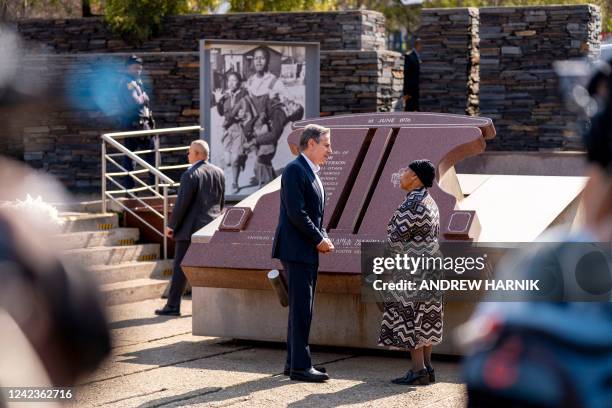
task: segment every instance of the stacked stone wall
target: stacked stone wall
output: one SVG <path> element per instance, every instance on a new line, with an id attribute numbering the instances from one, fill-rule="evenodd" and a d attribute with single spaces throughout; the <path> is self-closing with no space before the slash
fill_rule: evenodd
<path id="1" fill-rule="evenodd" d="M 124 59 L 130 54 L 69 54 L 52 56 L 42 55 L 29 57 L 24 62 L 29 68 L 21 74 L 26 78 L 36 76 L 44 93 L 37 99 L 41 102 L 22 110 L 23 115 L 14 117 L 0 112 L 0 118 L 9 125 L 4 136 L 22 141 L 22 158 L 32 166 L 55 175 L 72 191 L 93 192 L 100 190 L 101 134 L 118 129 L 113 91 L 117 90 L 118 79 L 115 73 L 120 72 Z M 402 79 L 401 73 L 402 59 L 400 54 L 386 51 L 321 51 L 321 115 L 391 110 L 393 101 L 400 96 Z M 173 53 L 142 53 L 146 69 L 144 79 L 145 89 L 151 90 L 151 102 L 158 128 L 198 125 L 199 121 L 199 54 L 195 52 Z M 161 137 L 162 145 L 186 145 L 197 133 Z M 164 164 L 175 164 L 184 161 L 184 154 L 164 157 Z M 0 141 L 4 138 L 0 129 Z"/>
<path id="2" fill-rule="evenodd" d="M 553 67 L 555 61 L 595 56 L 599 49 L 599 34 L 601 30 L 601 19 L 598 7 L 590 5 L 571 6 L 480 8 L 480 111 L 483 116 L 492 117 L 499 136 L 489 144 L 489 150 L 564 150 L 580 148 L 580 139 L 575 125 L 576 117 L 565 109 L 559 90 L 559 82 Z"/>
<path id="3" fill-rule="evenodd" d="M 137 51 L 144 52 L 165 52 L 198 51 L 198 39 L 209 39 L 319 42 L 322 50 L 385 50 L 385 17 L 379 12 L 364 10 L 356 11 L 273 13 L 231 13 L 227 14 L 174 16 L 167 18 L 161 33 L 154 38 L 137 45 L 129 43 L 110 31 L 101 18 L 57 19 L 59 20 L 37 19 L 20 21 L 16 27 L 24 39 L 42 44 L 59 53 L 108 53 Z"/>
<path id="4" fill-rule="evenodd" d="M 421 16 L 421 27 L 419 35 L 422 41 L 420 83 L 420 107 L 422 111 L 474 115 L 478 113 L 479 61 L 478 42 L 479 13 L 477 8 L 448 8 L 446 9 L 423 9 Z"/>

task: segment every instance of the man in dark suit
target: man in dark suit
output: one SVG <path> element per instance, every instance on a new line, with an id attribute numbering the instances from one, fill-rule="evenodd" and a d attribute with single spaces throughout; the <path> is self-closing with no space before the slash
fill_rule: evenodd
<path id="1" fill-rule="evenodd" d="M 293 380 L 313 382 L 322 382 L 329 379 L 323 368 L 313 368 L 308 341 L 311 324 L 318 268 L 319 254 L 333 251 L 334 247 L 323 227 L 325 192 L 322 183 L 317 174 L 320 167 L 332 153 L 330 129 L 315 125 L 308 125 L 300 137 L 300 155 L 285 167 L 282 175 L 280 192 L 281 198 L 279 220 L 274 239 L 272 257 L 280 259 L 288 277 L 289 311 L 285 373 Z"/>
<path id="2" fill-rule="evenodd" d="M 182 174 L 178 194 L 166 233 L 167 237 L 175 239 L 175 252 L 173 264 L 173 274 L 167 302 L 163 308 L 155 311 L 156 315 L 165 315 L 180 316 L 180 300 L 186 285 L 186 279 L 181 267 L 181 263 L 189 247 L 192 234 L 212 221 L 221 214 L 224 206 L 225 178 L 222 170 L 208 162 L 209 152 L 208 144 L 202 140 L 197 140 L 192 142 L 189 149 L 188 158 L 191 167 Z"/>
<path id="3" fill-rule="evenodd" d="M 405 55 L 404 62 L 404 78 L 403 89 L 404 111 L 419 111 L 419 98 L 420 64 L 421 40 L 417 37 L 414 41 L 414 46 L 411 52 Z"/>

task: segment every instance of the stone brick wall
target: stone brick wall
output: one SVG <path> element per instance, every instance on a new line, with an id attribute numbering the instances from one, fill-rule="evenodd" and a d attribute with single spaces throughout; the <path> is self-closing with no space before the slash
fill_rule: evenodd
<path id="1" fill-rule="evenodd" d="M 574 127 L 575 117 L 565 110 L 560 98 L 558 81 L 552 65 L 554 61 L 583 57 L 596 53 L 599 48 L 599 33 L 601 29 L 601 19 L 598 7 L 588 5 L 571 6 L 483 8 L 480 12 L 480 113 L 494 120 L 498 135 L 489 145 L 490 150 L 546 150 L 574 149 L 580 147 L 579 138 Z"/>
<path id="2" fill-rule="evenodd" d="M 320 42 L 321 50 L 385 50 L 385 39 L 384 16 L 379 12 L 364 10 L 323 12 L 265 13 L 236 13 L 213 15 L 190 15 L 169 17 L 166 22 L 160 35 L 138 46 L 130 45 L 114 34 L 105 26 L 101 18 L 87 18 L 52 20 L 28 20 L 19 22 L 17 26 L 20 33 L 25 39 L 41 43 L 60 53 L 89 53 L 138 51 L 157 52 L 197 51 L 199 39 L 226 39 L 280 41 L 305 41 Z"/>
<path id="3" fill-rule="evenodd" d="M 398 53 L 390 51 L 329 51 L 321 53 L 320 105 L 321 109 L 321 116 L 341 114 L 383 111 L 391 111 L 393 102 L 401 96 L 403 79 L 403 57 Z"/>
<path id="4" fill-rule="evenodd" d="M 446 9 L 424 9 L 421 14 L 421 24 L 420 35 L 422 42 L 420 84 L 420 107 L 422 111 L 474 115 L 478 113 L 479 61 L 478 42 L 479 13 L 477 8 L 448 8 Z"/>
<path id="5" fill-rule="evenodd" d="M 9 125 L 0 130 L 0 141 L 10 138 L 21 141 L 21 152 L 13 151 L 12 155 L 19 156 L 32 166 L 55 175 L 72 191 L 97 192 L 100 188 L 100 135 L 106 132 L 117 130 L 113 92 L 117 72 L 122 68 L 123 61 L 129 54 L 70 54 L 31 56 L 24 61 L 24 66 L 29 67 L 23 74 L 23 78 L 38 77 L 45 90 L 32 106 L 24 106 L 20 115 L 14 116 L 0 110 L 0 120 Z M 402 60 L 401 54 L 387 51 L 322 51 L 321 56 L 321 99 L 322 115 L 390 110 L 392 101 L 400 96 Z M 152 105 L 159 128 L 195 125 L 199 123 L 199 56 L 197 52 L 178 52 L 174 53 L 141 53 L 145 63 L 144 79 L 145 87 L 152 96 Z M 172 145 L 185 144 L 194 138 L 193 133 L 162 138 L 162 144 Z M 165 165 L 184 161 L 184 153 L 179 156 L 166 158 Z"/>

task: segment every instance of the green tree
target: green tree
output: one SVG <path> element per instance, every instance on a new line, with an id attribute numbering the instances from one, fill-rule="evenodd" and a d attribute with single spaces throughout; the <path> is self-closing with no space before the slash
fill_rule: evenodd
<path id="1" fill-rule="evenodd" d="M 215 10 L 221 3 L 221 0 L 106 0 L 104 10 L 105 20 L 112 30 L 120 34 L 128 40 L 139 42 L 143 41 L 157 34 L 160 30 L 164 20 L 167 16 L 188 13 L 196 10 L 202 13 L 208 13 Z"/>

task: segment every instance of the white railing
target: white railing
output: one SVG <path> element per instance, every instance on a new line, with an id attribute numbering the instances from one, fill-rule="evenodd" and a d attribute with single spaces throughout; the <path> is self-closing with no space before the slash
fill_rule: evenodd
<path id="1" fill-rule="evenodd" d="M 101 185 L 102 207 L 102 212 L 107 213 L 107 200 L 113 202 L 136 218 L 162 238 L 163 242 L 163 257 L 167 260 L 168 250 L 167 238 L 165 233 L 168 221 L 168 189 L 180 185 L 161 171 L 188 168 L 189 164 L 166 166 L 161 165 L 161 154 L 189 150 L 188 146 L 160 148 L 159 137 L 164 135 L 191 132 L 203 130 L 200 126 L 181 127 L 149 130 L 108 133 L 102 135 L 102 181 Z M 161 231 L 136 213 L 116 196 L 128 197 L 133 199 L 144 206 L 150 213 L 162 219 L 163 227 Z M 131 151 L 117 140 L 144 136 L 154 138 L 154 150 Z M 151 193 L 151 197 L 162 199 L 163 209 L 161 213 L 134 193 L 143 192 Z M 127 157 L 143 168 L 129 171 L 114 158 Z M 143 181 L 138 175 L 151 173 L 155 179 L 155 183 L 150 185 Z M 130 176 L 137 183 L 134 188 L 127 188 L 120 182 Z M 155 157 L 155 166 L 151 165 L 139 155 L 154 153 Z M 114 166 L 120 171 L 112 172 L 107 172 L 108 163 Z M 107 189 L 107 182 L 118 187 L 114 190 Z M 109 147 L 117 152 L 108 153 Z"/>

